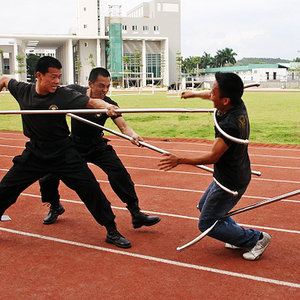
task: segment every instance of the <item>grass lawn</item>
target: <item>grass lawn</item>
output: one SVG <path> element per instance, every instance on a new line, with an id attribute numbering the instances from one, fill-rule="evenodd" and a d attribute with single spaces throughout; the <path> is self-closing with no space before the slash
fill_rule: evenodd
<path id="1" fill-rule="evenodd" d="M 300 92 L 245 92 L 243 99 L 247 106 L 251 127 L 251 131 L 250 142 L 277 144 L 285 144 L 300 145 Z M 139 134 L 144 137 L 181 138 L 198 138 L 214 140 L 213 118 L 211 114 L 205 113 L 165 113 L 149 114 L 141 113 L 139 114 L 124 114 L 123 116 L 131 127 Z M 153 95 L 123 95 L 113 94 L 112 99 L 116 101 L 121 108 L 148 108 L 152 107 L 159 108 L 212 108 L 212 102 L 196 98 L 183 100 L 176 96 L 168 95 L 165 93 L 157 93 Z M 22 131 L 20 115 L 0 115 L 0 130 Z M 12 110 L 19 109 L 17 103 L 10 94 L 0 93 L 1 110 Z M 109 120 L 105 126 L 115 129 L 114 124 Z"/>

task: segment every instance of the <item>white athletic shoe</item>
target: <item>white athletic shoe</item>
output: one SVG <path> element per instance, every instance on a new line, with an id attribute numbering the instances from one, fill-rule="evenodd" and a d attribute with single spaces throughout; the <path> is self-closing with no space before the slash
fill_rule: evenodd
<path id="1" fill-rule="evenodd" d="M 271 237 L 268 233 L 262 232 L 263 236 L 263 238 L 256 243 L 256 244 L 250 251 L 243 254 L 243 258 L 246 260 L 254 261 L 259 259 L 270 243 L 271 239 Z"/>
<path id="2" fill-rule="evenodd" d="M 233 250 L 241 250 L 244 248 L 236 246 L 235 246 L 231 244 L 227 243 L 225 244 L 225 248 Z"/>

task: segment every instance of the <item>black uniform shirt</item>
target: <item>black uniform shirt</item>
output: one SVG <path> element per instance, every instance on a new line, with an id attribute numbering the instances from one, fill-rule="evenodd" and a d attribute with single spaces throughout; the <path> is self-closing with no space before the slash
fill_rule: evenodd
<path id="1" fill-rule="evenodd" d="M 71 123 L 71 129 L 72 135 L 85 139 L 92 139 L 101 137 L 103 134 L 102 129 L 94 127 L 90 125 L 86 124 L 81 121 L 72 118 Z M 109 117 L 106 113 L 102 113 L 104 114 L 80 114 L 79 116 L 86 119 L 103 126 Z M 75 84 L 66 86 L 77 91 L 85 95 L 88 88 L 87 87 L 83 87 Z M 118 104 L 110 98 L 106 96 L 102 99 L 110 104 L 118 106 Z M 116 117 L 110 117 L 115 120 L 118 116 Z"/>
<path id="2" fill-rule="evenodd" d="M 214 166 L 214 177 L 222 184 L 226 187 L 235 190 L 246 187 L 249 183 L 251 178 L 251 173 L 250 162 L 248 154 L 248 144 L 241 144 L 231 141 L 223 136 L 215 126 L 215 137 L 219 137 L 223 139 L 229 148 L 222 156 Z M 224 115 L 217 114 L 217 121 L 220 127 L 228 134 L 234 137 L 242 139 L 248 139 L 249 137 L 250 129 L 247 111 L 243 101 L 239 102 L 241 103 L 231 109 Z"/>
<path id="3" fill-rule="evenodd" d="M 58 87 L 56 91 L 47 95 L 40 95 L 36 93 L 35 84 L 29 84 L 11 79 L 8 84 L 8 88 L 12 95 L 18 102 L 21 110 L 38 110 L 59 109 L 63 110 L 68 109 L 80 109 L 85 108 L 90 98 L 71 89 L 63 87 Z M 25 135 L 31 139 L 43 141 L 55 141 L 67 137 L 69 134 L 69 129 L 66 120 L 65 114 L 54 114 L 50 115 L 46 114 L 29 114 L 27 115 L 22 115 L 23 129 Z"/>

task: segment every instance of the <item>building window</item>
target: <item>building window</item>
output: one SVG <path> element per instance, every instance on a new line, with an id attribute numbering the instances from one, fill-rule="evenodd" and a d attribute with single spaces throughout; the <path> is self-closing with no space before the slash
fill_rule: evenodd
<path id="1" fill-rule="evenodd" d="M 159 26 L 154 26 L 153 29 L 154 29 L 154 33 L 159 33 Z"/>
<path id="2" fill-rule="evenodd" d="M 83 11 L 86 11 L 86 7 L 85 8 L 84 6 Z"/>
<path id="3" fill-rule="evenodd" d="M 161 54 L 146 54 L 146 72 L 151 73 L 153 73 L 154 78 L 160 78 L 161 76 Z M 147 78 L 151 78 L 151 74 L 147 74 Z"/>
<path id="4" fill-rule="evenodd" d="M 269 79 L 269 72 L 266 72 L 266 75 L 268 81 Z"/>
<path id="5" fill-rule="evenodd" d="M 273 72 L 273 80 L 276 80 L 276 74 L 277 76 L 276 72 Z"/>
<path id="6" fill-rule="evenodd" d="M 122 30 L 127 31 L 127 25 L 122 25 Z"/>
<path id="7" fill-rule="evenodd" d="M 132 29 L 133 31 L 137 31 L 138 30 L 138 26 L 136 25 L 132 25 Z"/>
<path id="8" fill-rule="evenodd" d="M 144 25 L 143 27 L 143 31 L 149 31 L 149 26 L 148 25 Z"/>
<path id="9" fill-rule="evenodd" d="M 123 61 L 124 69 L 124 70 L 132 72 L 141 72 L 141 64 L 140 66 L 141 61 L 136 57 L 134 53 L 124 53 L 123 57 L 128 57 L 128 62 L 127 60 L 126 65 Z M 130 78 L 136 78 L 140 75 L 132 74 L 131 73 Z"/>
<path id="10" fill-rule="evenodd" d="M 87 28 L 87 24 L 84 24 L 84 28 L 86 29 Z"/>
<path id="11" fill-rule="evenodd" d="M 85 47 L 88 47 L 88 43 L 86 41 L 84 44 Z"/>

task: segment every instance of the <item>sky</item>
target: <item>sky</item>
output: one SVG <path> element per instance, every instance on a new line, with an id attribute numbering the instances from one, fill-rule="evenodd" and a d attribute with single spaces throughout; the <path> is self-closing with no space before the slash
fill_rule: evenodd
<path id="1" fill-rule="evenodd" d="M 300 12 L 300 0 L 294 0 L 186 0 L 181 0 L 181 52 L 183 57 L 196 56 L 202 56 L 204 52 L 215 55 L 217 51 L 226 47 L 231 48 L 237 55 L 237 60 L 246 57 L 266 57 L 288 59 L 292 60 L 300 55 L 300 24 L 299 20 Z M 0 34 L 68 34 L 70 28 L 76 26 L 76 0 L 10 0 L 1 5 L 0 22 Z M 108 15 L 108 5 L 122 5 L 122 12 L 124 17 L 129 10 L 144 1 L 141 0 L 105 0 L 105 7 L 106 15 Z"/>

